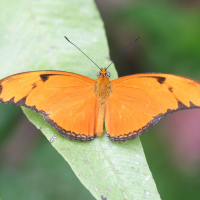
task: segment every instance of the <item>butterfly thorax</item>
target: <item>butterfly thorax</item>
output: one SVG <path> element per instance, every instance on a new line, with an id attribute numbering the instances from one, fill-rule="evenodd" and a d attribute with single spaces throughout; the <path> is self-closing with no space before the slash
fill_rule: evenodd
<path id="1" fill-rule="evenodd" d="M 110 82 L 109 78 L 108 74 L 109 75 L 106 69 L 105 67 L 105 69 L 101 69 L 100 73 L 98 75 L 97 82 L 95 90 L 96 95 L 100 104 L 104 104 L 108 97 L 111 92 L 110 87 Z"/>

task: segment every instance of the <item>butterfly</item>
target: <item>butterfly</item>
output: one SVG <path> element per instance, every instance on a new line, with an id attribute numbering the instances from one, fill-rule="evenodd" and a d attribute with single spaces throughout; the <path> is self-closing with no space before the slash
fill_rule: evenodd
<path id="1" fill-rule="evenodd" d="M 186 77 L 176 75 L 160 73 L 150 73 L 138 74 L 121 77 L 111 81 L 109 80 L 110 74 L 107 70 L 107 68 L 101 68 L 97 75 L 97 80 L 92 79 L 78 74 L 61 71 L 37 71 L 21 73 L 10 76 L 0 80 L 0 102 L 7 104 L 12 104 L 26 107 L 43 115 L 45 121 L 46 121 L 60 133 L 72 140 L 85 141 L 90 141 L 97 137 L 102 135 L 105 122 L 106 134 L 112 141 L 124 141 L 132 139 L 145 132 L 159 121 L 164 116 L 180 110 L 196 108 L 200 108 L 200 82 Z"/>

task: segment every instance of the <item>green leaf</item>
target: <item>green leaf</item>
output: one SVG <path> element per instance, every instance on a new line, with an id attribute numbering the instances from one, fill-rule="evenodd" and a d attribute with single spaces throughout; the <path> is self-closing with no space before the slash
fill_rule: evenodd
<path id="1" fill-rule="evenodd" d="M 60 70 L 78 73 L 95 79 L 98 68 L 73 46 L 64 39 L 65 35 L 95 61 L 101 67 L 106 67 L 111 62 L 107 59 L 109 55 L 107 43 L 102 21 L 94 3 L 90 0 L 80 1 L 82 0 L 72 0 L 66 1 L 62 0 L 52 1 L 38 0 L 23 1 L 9 0 L 5 3 L 1 1 L 0 6 L 1 11 L 0 18 L 1 22 L 0 61 L 1 65 L 0 74 L 1 78 L 16 73 L 25 71 L 44 70 Z M 72 141 L 64 137 L 43 120 L 42 116 L 28 109 L 22 108 L 31 122 L 35 124 L 37 128 L 41 130 L 54 147 L 70 165 L 77 176 L 80 180 L 96 199 L 103 199 L 103 197 L 109 199 L 143 199 L 156 200 L 160 198 L 146 160 L 139 138 L 134 140 L 121 143 L 111 141 L 105 136 L 98 138 L 91 142 L 82 142 Z M 113 65 L 109 69 L 112 75 L 112 79 L 118 77 Z"/>

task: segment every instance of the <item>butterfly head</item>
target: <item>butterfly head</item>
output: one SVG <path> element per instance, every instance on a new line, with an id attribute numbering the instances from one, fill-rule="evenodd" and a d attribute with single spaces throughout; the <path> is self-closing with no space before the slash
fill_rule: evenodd
<path id="1" fill-rule="evenodd" d="M 106 68 L 101 68 L 101 69 L 97 74 L 98 79 L 100 77 L 105 77 L 110 78 L 110 72 L 108 72 Z"/>

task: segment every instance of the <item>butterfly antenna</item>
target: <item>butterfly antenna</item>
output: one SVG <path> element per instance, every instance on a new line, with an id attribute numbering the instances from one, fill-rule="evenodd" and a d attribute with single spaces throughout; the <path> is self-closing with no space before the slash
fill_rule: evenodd
<path id="1" fill-rule="evenodd" d="M 90 60 L 101 70 L 97 64 L 91 59 L 78 47 L 74 44 L 65 36 L 64 36 L 67 41 L 73 45 L 80 51 Z"/>
<path id="2" fill-rule="evenodd" d="M 105 69 L 109 69 L 107 68 L 114 63 L 127 49 L 134 43 L 138 40 L 140 39 L 141 35 L 130 44 L 121 52 L 117 58 L 115 58 L 115 60 L 110 63 L 110 65 Z"/>

